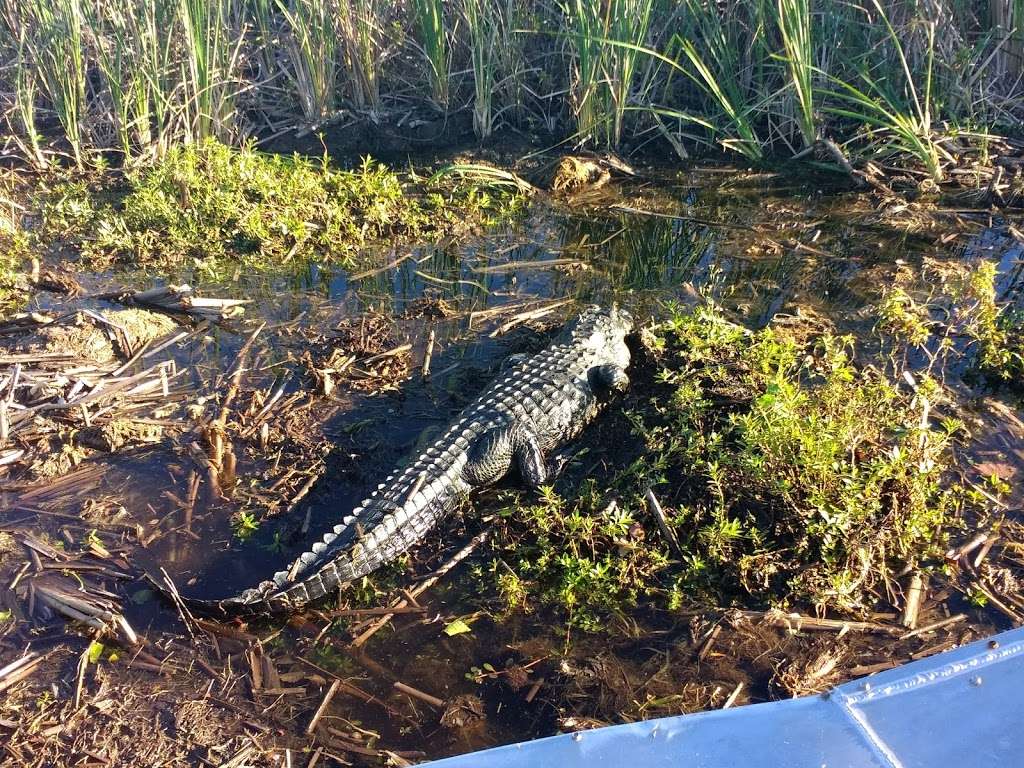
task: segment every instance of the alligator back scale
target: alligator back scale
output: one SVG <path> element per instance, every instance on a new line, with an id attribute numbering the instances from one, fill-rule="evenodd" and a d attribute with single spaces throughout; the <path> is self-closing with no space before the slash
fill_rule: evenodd
<path id="1" fill-rule="evenodd" d="M 547 348 L 506 368 L 477 399 L 466 407 L 443 435 L 405 468 L 390 474 L 367 499 L 283 570 L 242 594 L 218 600 L 185 600 L 191 604 L 235 614 L 283 612 L 296 609 L 335 590 L 344 583 L 365 576 L 407 551 L 474 490 L 495 484 L 515 467 L 528 487 L 538 487 L 549 479 L 544 456 L 571 441 L 593 420 L 613 394 L 627 389 L 630 354 L 625 341 L 634 324 L 626 310 L 591 306 L 570 322 Z"/>

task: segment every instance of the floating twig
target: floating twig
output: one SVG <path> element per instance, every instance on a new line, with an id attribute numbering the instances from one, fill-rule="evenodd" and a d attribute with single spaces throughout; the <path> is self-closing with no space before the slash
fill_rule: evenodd
<path id="1" fill-rule="evenodd" d="M 422 375 L 424 379 L 428 378 L 430 374 L 430 367 L 435 341 L 435 329 L 431 328 L 429 332 L 428 338 L 426 346 L 422 368 Z"/>
<path id="2" fill-rule="evenodd" d="M 311 735 L 315 731 L 316 727 L 320 720 L 340 686 L 342 682 L 338 679 L 334 679 L 310 722 L 306 729 L 306 733 Z"/>
<path id="3" fill-rule="evenodd" d="M 856 632 L 875 633 L 896 636 L 900 635 L 900 628 L 872 622 L 845 620 L 824 619 L 806 616 L 796 613 L 785 613 L 779 610 L 771 610 L 766 612 L 758 611 L 741 610 L 732 613 L 749 619 L 760 620 L 770 626 L 786 630 L 794 633 L 802 631 L 823 631 L 844 633 L 852 631 Z"/>
<path id="4" fill-rule="evenodd" d="M 392 684 L 395 689 L 427 703 L 439 709 L 443 709 L 445 705 L 444 701 L 438 698 L 413 687 L 400 681 L 397 681 Z"/>
<path id="5" fill-rule="evenodd" d="M 943 619 L 934 623 L 916 629 L 900 636 L 900 640 L 906 640 L 915 637 L 962 622 L 968 618 L 966 614 L 961 613 Z"/>
<path id="6" fill-rule="evenodd" d="M 683 557 L 683 550 L 676 534 L 662 508 L 658 500 L 649 486 L 645 492 L 645 497 L 647 504 L 649 510 L 657 522 L 658 526 L 674 554 L 678 557 Z"/>
<path id="7" fill-rule="evenodd" d="M 741 681 L 736 686 L 722 707 L 723 710 L 731 708 L 735 703 L 741 692 L 745 684 Z"/>

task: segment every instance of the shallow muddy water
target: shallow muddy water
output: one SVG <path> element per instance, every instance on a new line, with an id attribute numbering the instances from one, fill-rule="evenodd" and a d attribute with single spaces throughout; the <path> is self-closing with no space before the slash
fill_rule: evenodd
<path id="1" fill-rule="evenodd" d="M 74 487 L 23 497 L 24 489 L 8 489 L 0 524 L 27 523 L 54 532 L 71 523 L 73 539 L 92 526 L 112 545 L 131 529 L 150 543 L 133 551 L 138 566 L 165 568 L 184 595 L 220 597 L 270 575 L 367 494 L 394 466 L 428 441 L 481 389 L 507 354 L 539 347 L 546 337 L 523 326 L 500 332 L 517 311 L 565 298 L 543 321 L 553 323 L 570 314 L 578 303 L 619 301 L 643 318 L 657 314 L 661 301 L 691 301 L 697 291 L 718 301 L 738 320 L 755 329 L 783 317 L 858 336 L 867 355 L 874 348 L 872 304 L 897 280 L 922 297 L 931 287 L 916 277 L 927 264 L 960 264 L 981 258 L 1000 261 L 999 292 L 1024 310 L 1024 247 L 1002 220 L 981 212 L 912 204 L 873 209 L 857 196 L 825 193 L 781 177 L 709 170 L 680 176 L 654 175 L 581 205 L 537 201 L 522 219 L 461 243 L 379 248 L 356 273 L 313 262 L 264 274 L 239 274 L 213 280 L 193 271 L 165 277 L 172 282 L 189 281 L 204 295 L 251 299 L 243 320 L 227 321 L 172 352 L 193 393 L 210 394 L 257 322 L 268 323 L 256 341 L 245 391 L 282 392 L 281 408 L 305 386 L 303 355 L 325 351 L 339 322 L 353 328 L 362 316 L 381 315 L 391 323 L 393 344 L 411 344 L 409 374 L 381 391 L 339 385 L 333 395 L 306 406 L 290 428 L 309 440 L 303 451 L 284 441 L 266 451 L 239 445 L 238 486 L 230 501 L 199 499 L 187 529 L 180 520 L 193 466 L 181 445 L 155 445 L 86 461 L 103 469 Z M 542 615 L 473 621 L 472 632 L 450 637 L 440 630 L 465 610 L 471 559 L 430 591 L 427 612 L 377 634 L 364 651 L 399 679 L 447 700 L 470 694 L 482 697 L 487 716 L 469 728 L 438 728 L 427 714 L 397 719 L 361 703 L 337 699 L 335 716 L 379 734 L 379 743 L 423 752 L 432 757 L 552 733 L 565 714 L 564 702 L 586 695 L 585 689 L 538 696 L 534 705 L 482 669 L 507 663 L 547 665 L 570 645 L 566 632 Z M 642 637 L 573 637 L 575 658 L 604 655 L 644 669 L 678 642 L 668 622 L 651 622 Z M 1006 422 L 993 421 L 964 453 L 964 466 L 999 470 L 1019 491 L 1024 465 L 1020 439 Z M 478 532 L 493 503 L 485 497 L 462 519 L 438 530 L 406 573 L 392 572 L 398 583 L 429 571 Z M 128 618 L 137 629 L 183 635 L 176 611 L 139 580 L 129 587 Z M 270 621 L 253 624 L 271 654 L 286 658 L 310 628 Z M 709 671 L 728 693 L 740 679 L 748 681 L 744 702 L 767 696 L 764 669 Z M 379 694 L 389 686 L 328 647 L 317 656 Z M 150 288 L 148 274 L 81 276 L 87 292 L 106 290 L 112 281 L 128 287 Z M 994 398 L 1019 416 L 1012 398 L 960 385 L 973 401 Z M 252 535 L 238 536 L 238 509 L 250 510 L 260 524 Z M 419 375 L 431 331 L 434 337 L 429 379 Z M 599 457 L 608 429 L 582 442 Z M 351 638 L 349 623 L 339 622 L 326 637 Z M 561 482 L 567 495 L 580 479 L 579 469 Z M 278 498 L 276 511 L 264 519 L 262 500 Z M 368 605 L 387 605 L 388 594 L 360 598 Z M 437 317 L 441 299 L 452 317 Z M 61 306 L 90 305 L 83 298 Z"/>

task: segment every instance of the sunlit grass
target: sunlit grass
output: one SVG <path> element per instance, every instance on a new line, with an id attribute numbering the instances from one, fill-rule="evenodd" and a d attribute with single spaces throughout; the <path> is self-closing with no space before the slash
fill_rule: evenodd
<path id="1" fill-rule="evenodd" d="M 471 115 L 477 137 L 487 139 L 503 126 L 601 148 L 630 149 L 672 136 L 677 155 L 709 148 L 755 163 L 811 147 L 822 137 L 848 146 L 852 158 L 894 155 L 922 167 L 935 182 L 946 181 L 944 139 L 970 140 L 1003 130 L 1019 134 L 1024 117 L 1023 0 L 994 0 L 987 14 L 964 4 L 944 6 L 941 22 L 922 9 L 900 8 L 874 0 L 860 7 L 835 0 L 606 0 L 562 0 L 550 4 L 527 0 L 412 0 L 407 4 L 367 0 L 0 0 L 0 52 L 11 65 L 0 70 L 0 91 L 9 94 L 5 119 L 13 142 L 25 159 L 40 167 L 67 160 L 82 168 L 121 156 L 129 165 L 159 158 L 174 144 L 212 137 L 237 145 L 249 137 L 280 137 L 346 121 L 399 128 L 421 125 L 423 107 L 433 104 L 460 126 L 459 115 Z"/>

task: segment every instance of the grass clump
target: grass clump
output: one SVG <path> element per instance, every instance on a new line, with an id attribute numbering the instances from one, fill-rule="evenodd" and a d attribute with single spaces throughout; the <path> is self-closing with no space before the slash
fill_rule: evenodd
<path id="1" fill-rule="evenodd" d="M 654 594 L 660 583 L 658 576 L 669 562 L 662 548 L 644 543 L 643 512 L 637 497 L 614 503 L 602 494 L 593 480 L 587 480 L 574 501 L 564 499 L 549 488 L 544 489 L 537 503 L 524 505 L 514 503 L 504 508 L 499 516 L 504 525 L 498 546 L 501 557 L 492 563 L 491 577 L 507 610 L 529 608 L 532 599 L 565 610 L 568 626 L 590 631 L 599 629 L 607 615 L 636 606 L 640 598 Z"/>
<path id="2" fill-rule="evenodd" d="M 0 317 L 21 307 L 25 297 L 23 292 L 20 288 L 24 250 L 25 246 L 22 239 L 0 230 Z"/>
<path id="3" fill-rule="evenodd" d="M 393 172 L 367 158 L 355 171 L 334 170 L 324 162 L 260 153 L 249 147 L 237 151 L 212 140 L 203 143 L 172 148 L 161 162 L 126 175 L 127 188 L 111 203 L 99 203 L 82 182 L 66 183 L 50 194 L 45 214 L 48 231 L 78 240 L 87 258 L 173 264 L 195 259 L 254 256 L 261 260 L 278 260 L 317 251 L 348 262 L 356 249 L 371 239 L 419 226 L 425 218 L 420 204 L 406 197 L 400 180 Z"/>
<path id="4" fill-rule="evenodd" d="M 1001 382 L 1021 382 L 1024 377 L 1024 317 L 1021 312 L 999 301 L 996 284 L 998 272 L 996 263 L 985 261 L 969 272 L 964 281 L 964 292 L 967 302 L 963 314 L 966 335 L 977 348 L 977 367 L 985 375 Z"/>
<path id="5" fill-rule="evenodd" d="M 98 180 L 62 180 L 39 195 L 43 221 L 40 240 L 59 239 L 76 246 L 94 267 L 116 262 L 129 265 L 167 267 L 194 266 L 214 276 L 226 260 L 238 260 L 253 269 L 269 269 L 314 256 L 348 267 L 354 265 L 358 251 L 371 242 L 393 236 L 413 236 L 437 232 L 449 234 L 507 219 L 520 211 L 530 189 L 496 184 L 488 180 L 439 174 L 427 179 L 412 174 L 404 179 L 385 166 L 368 158 L 351 171 L 334 168 L 327 162 L 263 153 L 248 146 L 236 150 L 211 139 L 205 142 L 174 147 L 161 160 L 120 177 L 105 173 Z"/>
<path id="6" fill-rule="evenodd" d="M 10 192 L 9 181 L 5 178 L 0 183 L 0 317 L 20 308 L 26 299 L 24 284 L 23 270 L 30 258 L 30 246 L 28 234 L 22 229 L 16 207 L 8 197 Z"/>
<path id="7" fill-rule="evenodd" d="M 773 604 L 810 603 L 819 610 L 866 611 L 895 572 L 940 555 L 957 495 L 940 487 L 940 479 L 949 462 L 949 446 L 959 424 L 949 420 L 932 429 L 928 420 L 929 400 L 936 396 L 937 385 L 926 379 L 912 398 L 878 372 L 854 367 L 852 338 L 824 335 L 808 348 L 772 328 L 750 335 L 709 309 L 692 314 L 677 312 L 653 331 L 664 352 L 661 380 L 670 387 L 670 395 L 654 405 L 662 423 L 648 429 L 648 440 L 659 464 L 668 468 L 658 480 L 681 482 L 675 497 L 675 522 L 687 553 L 682 583 L 719 596 L 731 590 Z"/>

